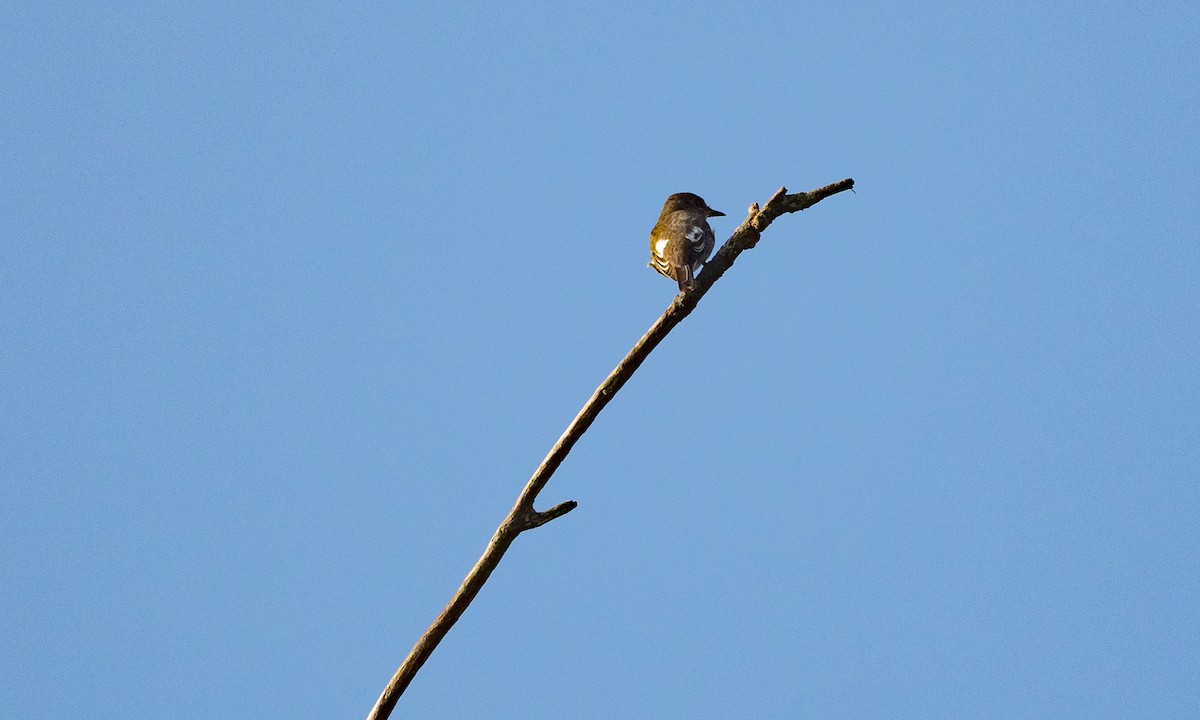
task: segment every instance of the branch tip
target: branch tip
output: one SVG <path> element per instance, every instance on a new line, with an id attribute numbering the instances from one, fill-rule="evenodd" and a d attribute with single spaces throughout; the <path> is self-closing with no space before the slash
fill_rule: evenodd
<path id="1" fill-rule="evenodd" d="M 787 190 L 786 186 L 781 186 L 767 202 L 764 208 L 769 207 L 779 202 L 787 196 Z"/>
<path id="2" fill-rule="evenodd" d="M 539 512 L 533 512 L 526 518 L 525 527 L 526 530 L 535 528 L 545 524 L 566 514 L 573 510 L 579 505 L 575 500 L 568 500 L 545 511 Z"/>

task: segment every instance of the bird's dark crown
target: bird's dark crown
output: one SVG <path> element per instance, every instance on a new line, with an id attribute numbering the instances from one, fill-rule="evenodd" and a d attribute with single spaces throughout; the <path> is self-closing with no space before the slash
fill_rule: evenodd
<path id="1" fill-rule="evenodd" d="M 675 193 L 668 197 L 662 210 L 663 214 L 679 210 L 690 210 L 701 211 L 707 216 L 723 216 L 723 213 L 716 211 L 709 207 L 701 197 L 692 193 Z"/>

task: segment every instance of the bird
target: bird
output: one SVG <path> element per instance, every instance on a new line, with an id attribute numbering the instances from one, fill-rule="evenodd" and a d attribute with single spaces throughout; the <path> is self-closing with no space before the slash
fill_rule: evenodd
<path id="1" fill-rule="evenodd" d="M 713 217 L 719 217 L 725 214 L 709 207 L 701 197 L 692 193 L 676 193 L 667 198 L 656 224 L 650 234 L 651 259 L 649 265 L 661 274 L 678 282 L 680 292 L 694 288 L 694 275 L 708 259 L 715 247 L 715 236 L 706 219 Z"/>

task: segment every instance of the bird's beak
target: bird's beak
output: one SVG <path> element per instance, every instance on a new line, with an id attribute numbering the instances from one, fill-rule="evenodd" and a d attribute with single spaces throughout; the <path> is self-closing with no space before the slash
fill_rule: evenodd
<path id="1" fill-rule="evenodd" d="M 711 208 L 707 208 L 707 213 L 708 217 L 714 217 L 725 216 L 725 213 L 715 210 Z"/>

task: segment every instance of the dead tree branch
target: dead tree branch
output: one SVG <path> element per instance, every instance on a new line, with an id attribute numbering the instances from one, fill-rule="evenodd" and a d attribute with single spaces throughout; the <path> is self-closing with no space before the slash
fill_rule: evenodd
<path id="1" fill-rule="evenodd" d="M 399 698 L 423 664 L 470 604 L 517 536 L 524 531 L 539 527 L 573 510 L 578 503 L 568 501 L 541 512 L 534 509 L 534 501 L 575 444 L 603 409 L 665 336 L 688 315 L 716 281 L 730 268 L 740 253 L 755 246 L 764 230 L 780 215 L 803 210 L 830 196 L 853 188 L 853 179 L 847 179 L 807 192 L 789 194 L 782 186 L 760 210 L 757 203 L 751 204 L 747 217 L 703 268 L 693 289 L 678 296 L 594 392 L 533 474 L 510 511 L 496 531 L 480 559 L 470 571 L 450 601 L 420 638 L 389 682 L 368 716 L 368 720 L 384 720 L 389 717 Z"/>

